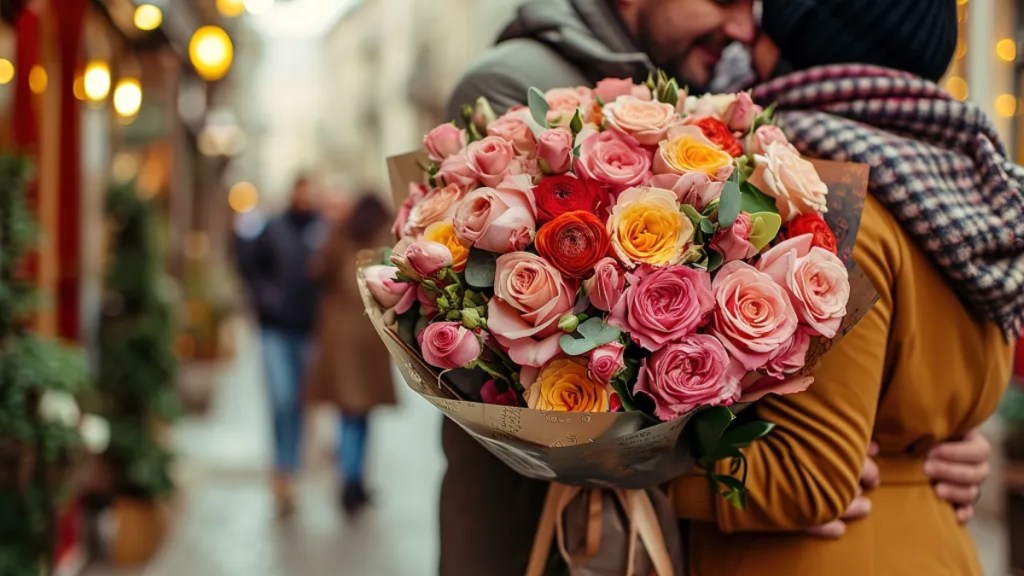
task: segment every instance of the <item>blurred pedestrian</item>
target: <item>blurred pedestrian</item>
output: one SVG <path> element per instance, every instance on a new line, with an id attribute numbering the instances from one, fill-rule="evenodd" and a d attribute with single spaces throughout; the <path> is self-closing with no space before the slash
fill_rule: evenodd
<path id="1" fill-rule="evenodd" d="M 293 183 L 288 210 L 270 220 L 258 235 L 238 238 L 237 249 L 240 269 L 247 286 L 258 319 L 263 362 L 272 410 L 274 442 L 274 465 L 273 490 L 278 516 L 287 517 L 294 510 L 293 479 L 300 466 L 302 426 L 302 389 L 305 379 L 319 297 L 319 290 L 310 272 L 313 255 L 318 247 L 321 227 L 312 184 L 306 176 L 298 176 Z"/>
<path id="2" fill-rule="evenodd" d="M 351 516 L 370 502 L 364 477 L 370 412 L 376 407 L 395 404 L 395 397 L 388 352 L 365 314 L 356 279 L 356 259 L 358 251 L 390 244 L 390 213 L 374 191 L 363 191 L 347 210 L 335 204 L 325 215 L 329 225 L 324 246 L 316 256 L 313 265 L 314 274 L 323 291 L 316 333 L 316 351 L 310 372 L 310 401 L 334 404 L 340 415 L 340 439 L 337 456 L 341 483 L 339 497 L 342 508 Z"/>

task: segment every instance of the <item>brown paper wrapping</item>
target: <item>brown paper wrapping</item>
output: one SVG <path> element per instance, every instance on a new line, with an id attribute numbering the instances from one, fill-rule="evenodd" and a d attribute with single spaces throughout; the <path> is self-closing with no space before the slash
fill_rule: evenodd
<path id="1" fill-rule="evenodd" d="M 364 267 L 381 262 L 382 250 L 360 253 L 357 274 L 366 312 L 397 365 L 407 385 L 458 424 L 493 454 L 519 473 L 531 478 L 590 488 L 642 489 L 662 484 L 686 472 L 694 463 L 694 457 L 683 433 L 691 415 L 660 424 L 640 413 L 570 413 L 491 405 L 463 400 L 439 371 L 426 364 L 390 327 L 391 319 L 377 305 L 366 286 Z M 877 293 L 862 272 L 854 265 L 851 257 L 867 187 L 868 166 L 854 164 L 816 161 L 819 172 L 830 188 L 828 222 L 836 232 L 840 255 L 847 263 L 851 276 L 851 300 L 838 337 L 830 341 L 824 338 L 813 342 L 805 371 L 809 372 L 823 354 L 865 314 L 877 298 Z M 392 190 L 397 205 L 405 199 L 410 181 L 421 181 L 422 175 L 414 153 L 388 159 L 389 173 L 393 175 Z"/>

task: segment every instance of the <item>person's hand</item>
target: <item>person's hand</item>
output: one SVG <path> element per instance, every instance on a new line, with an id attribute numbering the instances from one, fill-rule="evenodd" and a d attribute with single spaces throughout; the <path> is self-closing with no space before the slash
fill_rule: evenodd
<path id="1" fill-rule="evenodd" d="M 871 502 L 864 494 L 878 487 L 880 480 L 880 472 L 877 464 L 873 459 L 879 452 L 878 445 L 872 442 L 869 446 L 869 451 L 864 461 L 857 495 L 840 518 L 816 527 L 806 530 L 807 534 L 821 538 L 830 539 L 837 539 L 845 534 L 847 522 L 854 521 L 867 516 L 871 509 Z"/>
<path id="2" fill-rule="evenodd" d="M 924 472 L 932 480 L 937 495 L 954 507 L 958 521 L 965 525 L 974 515 L 976 503 L 980 493 L 980 486 L 987 477 L 990 469 L 988 460 L 991 452 L 990 442 L 976 429 L 967 433 L 964 437 L 939 444 L 930 451 L 924 465 Z"/>

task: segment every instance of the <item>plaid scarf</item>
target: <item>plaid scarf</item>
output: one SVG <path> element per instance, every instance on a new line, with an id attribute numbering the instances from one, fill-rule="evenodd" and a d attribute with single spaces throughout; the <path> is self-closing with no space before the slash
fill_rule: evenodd
<path id="1" fill-rule="evenodd" d="M 835 65 L 810 69 L 783 76 L 757 87 L 753 94 L 758 102 L 779 104 L 777 118 L 794 145 L 808 156 L 871 165 L 869 191 L 884 204 L 919 247 L 941 271 L 969 308 L 998 324 L 1009 339 L 1021 335 L 1024 322 L 1024 168 L 1008 160 L 992 124 L 978 107 L 954 100 L 936 84 L 897 70 L 865 65 Z"/>

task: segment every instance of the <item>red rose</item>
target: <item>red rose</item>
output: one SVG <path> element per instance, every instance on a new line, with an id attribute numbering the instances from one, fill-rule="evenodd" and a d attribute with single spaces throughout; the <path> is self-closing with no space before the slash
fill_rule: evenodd
<path id="1" fill-rule="evenodd" d="M 816 246 L 824 249 L 834 254 L 837 254 L 837 244 L 835 236 L 828 225 L 818 213 L 812 213 L 798 216 L 789 223 L 785 236 L 787 239 L 806 234 L 812 234 L 812 246 Z"/>
<path id="2" fill-rule="evenodd" d="M 725 123 L 717 118 L 710 116 L 706 116 L 691 122 L 695 126 L 699 127 L 706 137 L 732 156 L 737 157 L 741 156 L 743 152 L 741 145 Z"/>
<path id="3" fill-rule="evenodd" d="M 607 253 L 609 245 L 609 237 L 603 222 L 591 212 L 583 211 L 571 211 L 561 215 L 542 226 L 538 232 L 535 243 L 539 255 L 546 260 L 563 274 L 569 277 L 582 278 L 590 275 L 598 261 Z"/>
<path id="4" fill-rule="evenodd" d="M 537 220 L 542 223 L 549 221 L 567 212 L 580 210 L 595 213 L 600 203 L 601 197 L 601 191 L 599 187 L 569 175 L 546 177 L 540 181 L 533 190 L 537 207 Z"/>

